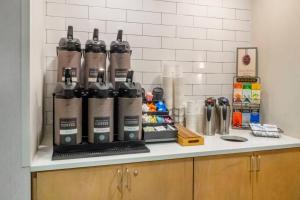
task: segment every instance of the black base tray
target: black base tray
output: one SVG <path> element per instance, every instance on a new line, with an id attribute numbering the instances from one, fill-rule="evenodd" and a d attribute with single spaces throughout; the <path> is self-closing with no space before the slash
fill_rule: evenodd
<path id="1" fill-rule="evenodd" d="M 97 144 L 90 144 L 66 145 L 55 146 L 54 145 L 53 150 L 52 160 L 56 160 L 75 159 L 80 158 L 97 157 L 104 156 L 119 155 L 128 154 L 143 153 L 147 153 L 151 151 L 145 146 L 145 142 L 143 141 L 117 141 L 117 142 Z"/>

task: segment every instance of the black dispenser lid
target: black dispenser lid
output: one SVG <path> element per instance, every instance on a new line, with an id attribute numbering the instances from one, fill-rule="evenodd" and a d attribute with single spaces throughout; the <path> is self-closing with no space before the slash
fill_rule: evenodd
<path id="1" fill-rule="evenodd" d="M 72 26 L 68 26 L 67 38 L 61 38 L 59 42 L 59 46 L 58 49 L 62 50 L 73 51 L 77 51 L 81 52 L 81 44 L 79 39 L 75 38 L 73 38 L 73 28 Z"/>
<path id="2" fill-rule="evenodd" d="M 90 52 L 99 53 L 106 53 L 106 45 L 104 41 L 100 40 L 99 39 L 99 31 L 98 29 L 94 29 L 93 35 L 93 39 L 91 40 L 87 40 L 85 47 L 85 51 L 86 53 Z"/>
<path id="3" fill-rule="evenodd" d="M 111 83 L 106 83 L 104 80 L 104 71 L 102 70 L 98 71 L 97 82 L 93 83 L 90 84 L 89 89 L 89 97 L 104 98 L 110 98 L 114 97 L 114 93 L 113 86 Z"/>
<path id="4" fill-rule="evenodd" d="M 221 97 L 219 98 L 218 99 L 218 104 L 221 106 L 225 105 L 228 106 L 230 105 L 229 100 L 225 97 Z"/>
<path id="5" fill-rule="evenodd" d="M 57 83 L 55 91 L 55 94 L 56 98 L 68 99 L 75 98 L 80 98 L 81 96 L 81 89 L 77 82 L 72 82 L 71 69 L 72 68 L 66 68 L 64 74 L 65 81 Z"/>
<path id="6" fill-rule="evenodd" d="M 143 96 L 142 95 L 142 89 L 140 83 L 137 83 L 133 82 L 133 76 L 134 72 L 132 71 L 130 71 L 127 73 L 126 82 L 121 83 L 120 87 L 119 88 L 119 97 L 135 98 Z"/>
<path id="7" fill-rule="evenodd" d="M 118 32 L 117 39 L 116 41 L 112 41 L 110 47 L 110 53 L 129 53 L 131 52 L 129 43 L 126 41 L 124 41 L 122 40 L 123 30 L 119 30 Z"/>

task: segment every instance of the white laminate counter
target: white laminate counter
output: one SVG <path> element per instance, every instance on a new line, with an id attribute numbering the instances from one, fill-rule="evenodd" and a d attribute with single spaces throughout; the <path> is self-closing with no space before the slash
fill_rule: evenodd
<path id="1" fill-rule="evenodd" d="M 252 136 L 249 131 L 231 130 L 231 135 L 242 136 L 248 138 L 247 142 L 238 143 L 225 141 L 220 139 L 220 135 L 210 136 L 205 136 L 205 145 L 190 147 L 183 147 L 176 143 L 172 143 L 150 144 L 146 146 L 150 149 L 150 153 L 145 153 L 122 155 L 87 158 L 53 161 L 51 160 L 52 154 L 52 147 L 44 146 L 40 146 L 39 149 L 32 162 L 31 167 L 32 172 L 52 170 L 64 169 L 95 166 L 118 164 L 138 162 L 173 159 L 192 157 L 238 153 L 279 149 L 300 147 L 300 139 L 297 139 L 284 135 L 280 139 L 272 138 L 260 138 Z"/>

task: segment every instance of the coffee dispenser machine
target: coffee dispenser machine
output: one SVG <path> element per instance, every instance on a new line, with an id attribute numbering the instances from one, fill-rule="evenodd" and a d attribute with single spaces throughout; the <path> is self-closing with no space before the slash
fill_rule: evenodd
<path id="1" fill-rule="evenodd" d="M 76 82 L 81 83 L 81 54 L 81 44 L 79 39 L 73 38 L 73 27 L 69 25 L 68 29 L 67 36 L 66 38 L 61 38 L 59 42 L 59 46 L 57 48 L 57 67 L 58 65 L 57 74 L 57 82 L 64 81 L 64 73 L 66 68 L 70 68 L 71 70 L 70 72 L 72 77 L 72 81 Z"/>
<path id="2" fill-rule="evenodd" d="M 84 54 L 84 83 L 86 89 L 90 83 L 94 83 L 97 82 L 97 78 L 99 70 L 104 72 L 104 76 L 106 73 L 106 56 L 107 58 L 106 49 L 106 45 L 104 41 L 100 40 L 99 39 L 99 30 L 94 28 L 93 39 L 86 42 Z"/>
<path id="3" fill-rule="evenodd" d="M 114 92 L 113 87 L 111 83 L 106 83 L 104 80 L 104 71 L 98 71 L 97 82 L 89 84 L 88 113 L 88 139 L 89 143 L 105 143 L 113 141 L 114 131 Z"/>
<path id="4" fill-rule="evenodd" d="M 224 135 L 229 134 L 230 120 L 231 113 L 230 104 L 228 99 L 224 97 L 219 97 L 221 98 L 218 98 L 217 110 L 216 125 L 216 132 L 222 135 Z"/>
<path id="5" fill-rule="evenodd" d="M 135 140 L 141 140 L 142 136 L 142 89 L 140 84 L 133 82 L 133 71 L 129 71 L 126 78 L 126 82 L 121 83 L 119 88 L 118 101 L 118 139 L 122 141 Z"/>
<path id="6" fill-rule="evenodd" d="M 118 90 L 121 83 L 126 81 L 127 72 L 130 70 L 131 62 L 131 51 L 129 43 L 127 41 L 123 41 L 122 38 L 123 31 L 119 29 L 116 41 L 111 42 L 110 48 L 110 52 L 109 56 L 110 64 L 108 70 L 109 78 L 110 81 L 113 85 L 116 90 Z"/>
<path id="7" fill-rule="evenodd" d="M 212 136 L 210 135 L 215 135 L 216 131 L 216 99 L 212 98 L 209 98 L 205 100 L 204 119 L 205 119 L 204 124 L 204 134 L 207 135 Z"/>
<path id="8" fill-rule="evenodd" d="M 81 91 L 78 83 L 72 81 L 72 69 L 66 67 L 64 75 L 64 82 L 58 82 L 55 90 L 53 106 L 54 114 L 54 143 L 57 145 L 71 145 L 78 144 L 82 142 L 82 104 Z"/>

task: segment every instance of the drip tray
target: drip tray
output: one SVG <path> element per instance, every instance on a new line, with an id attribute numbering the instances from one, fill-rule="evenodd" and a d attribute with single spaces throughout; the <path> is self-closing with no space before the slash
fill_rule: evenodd
<path id="1" fill-rule="evenodd" d="M 53 150 L 52 160 L 56 160 L 75 159 L 79 158 L 98 157 L 102 156 L 121 155 L 126 154 L 147 153 L 151 151 L 145 146 L 145 145 L 144 141 L 131 141 L 121 142 L 117 142 L 97 144 L 90 144 L 66 145 L 54 146 L 54 152 Z"/>

